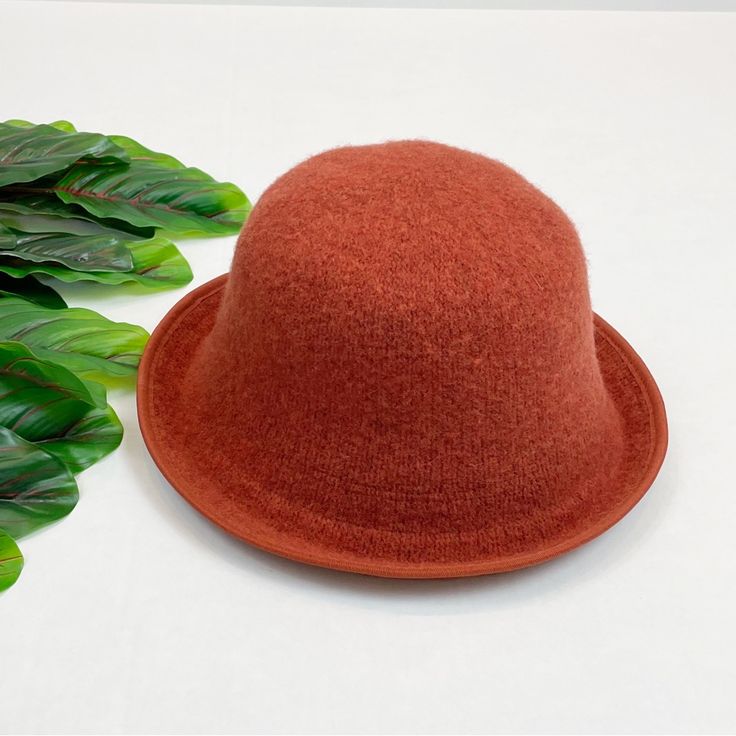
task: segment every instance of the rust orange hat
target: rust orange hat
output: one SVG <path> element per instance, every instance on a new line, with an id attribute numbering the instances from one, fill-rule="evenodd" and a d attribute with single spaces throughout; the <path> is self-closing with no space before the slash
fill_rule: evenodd
<path id="1" fill-rule="evenodd" d="M 264 193 L 239 237 L 231 272 L 193 291 L 174 307 L 154 333 L 141 364 L 138 399 L 140 423 L 149 451 L 166 478 L 194 507 L 230 533 L 264 549 L 303 562 L 350 571 L 390 577 L 451 577 L 505 571 L 541 562 L 591 540 L 626 514 L 650 486 L 664 458 L 667 434 L 664 407 L 656 385 L 641 359 L 616 331 L 591 311 L 584 256 L 574 226 L 554 203 L 513 170 L 484 156 L 430 142 L 407 141 L 336 149 L 313 157 L 284 174 Z"/>

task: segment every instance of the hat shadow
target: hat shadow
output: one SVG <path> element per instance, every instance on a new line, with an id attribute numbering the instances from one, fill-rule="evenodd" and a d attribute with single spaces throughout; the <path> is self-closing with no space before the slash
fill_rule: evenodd
<path id="1" fill-rule="evenodd" d="M 382 578 L 328 569 L 293 561 L 259 549 L 228 534 L 189 505 L 162 476 L 148 454 L 140 432 L 129 432 L 121 450 L 125 451 L 155 510 L 176 526 L 196 544 L 207 549 L 221 561 L 263 579 L 272 585 L 285 585 L 308 596 L 328 597 L 338 604 L 368 608 L 393 609 L 403 613 L 430 615 L 441 613 L 476 613 L 480 610 L 522 606 L 532 601 L 554 595 L 606 574 L 607 570 L 623 563 L 626 557 L 635 553 L 645 537 L 652 533 L 672 499 L 666 489 L 671 486 L 671 463 L 665 463 L 650 490 L 629 514 L 598 538 L 557 558 L 536 566 L 499 574 L 447 579 L 404 579 Z"/>

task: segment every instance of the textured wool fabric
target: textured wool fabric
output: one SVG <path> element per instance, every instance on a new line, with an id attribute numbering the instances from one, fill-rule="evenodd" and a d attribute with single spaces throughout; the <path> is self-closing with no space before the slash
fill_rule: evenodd
<path id="1" fill-rule="evenodd" d="M 509 570 L 545 560 L 595 537 L 624 515 L 650 486 L 664 457 L 667 427 L 661 398 L 645 366 L 623 339 L 591 311 L 584 256 L 573 224 L 552 201 L 510 168 L 483 156 L 431 142 L 404 141 L 331 150 L 305 161 L 278 179 L 259 200 L 240 236 L 230 274 L 199 288 L 174 308 L 154 334 L 140 370 L 139 413 L 146 443 L 166 477 L 193 505 L 230 532 L 261 547 L 306 562 L 371 574 L 407 577 L 442 577 Z"/>

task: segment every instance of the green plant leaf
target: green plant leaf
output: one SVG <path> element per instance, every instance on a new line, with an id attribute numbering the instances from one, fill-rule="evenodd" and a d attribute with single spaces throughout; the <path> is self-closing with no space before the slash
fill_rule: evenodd
<path id="1" fill-rule="evenodd" d="M 60 233 L 24 233 L 16 231 L 0 232 L 0 256 L 7 256 L 39 263 L 57 263 L 67 268 L 77 271 L 113 271 L 126 272 L 133 269 L 132 256 L 124 241 L 112 234 L 83 236 Z M 0 209 L 0 220 L 3 213 Z"/>
<path id="2" fill-rule="evenodd" d="M 134 282 L 148 288 L 162 289 L 179 287 L 189 283 L 192 279 L 191 267 L 173 242 L 162 236 L 157 236 L 149 240 L 128 243 L 133 263 L 133 270 L 128 272 L 74 271 L 52 263 L 37 263 L 6 257 L 0 258 L 0 271 L 12 276 L 19 277 L 34 273 L 47 275 L 68 283 L 84 280 L 116 285 L 128 282 Z"/>
<path id="3" fill-rule="evenodd" d="M 34 444 L 27 441 L 5 427 L 0 427 L 0 529 L 17 539 L 70 513 L 78 501 L 78 487 L 71 472 L 60 460 Z"/>
<path id="4" fill-rule="evenodd" d="M 79 164 L 72 167 L 55 184 L 46 187 L 63 201 L 80 205 L 97 217 L 113 217 L 141 227 L 151 226 L 182 235 L 221 235 L 237 233 L 250 210 L 250 203 L 242 191 L 233 184 L 217 182 L 199 169 L 191 168 L 176 169 L 134 160 L 128 165 L 114 165 L 102 167 L 89 164 Z"/>
<path id="5" fill-rule="evenodd" d="M 90 133 L 67 132 L 48 125 L 38 125 L 30 127 L 22 127 L 0 123 L 0 186 L 22 182 L 30 182 L 52 173 L 62 171 L 79 160 L 94 160 L 98 163 L 124 162 L 128 160 L 127 153 L 104 136 Z"/>
<path id="6" fill-rule="evenodd" d="M 107 405 L 105 387 L 91 381 L 84 381 L 61 366 L 52 362 L 40 359 L 23 343 L 11 341 L 0 342 L 0 425 L 6 426 L 31 442 L 46 437 L 49 433 L 56 434 L 80 418 L 91 406 L 101 408 Z M 33 414 L 28 412 L 35 407 Z"/>
<path id="7" fill-rule="evenodd" d="M 108 376 L 134 375 L 149 334 L 143 328 L 131 324 L 114 322 L 91 310 L 79 308 L 48 309 L 19 298 L 7 297 L 0 300 L 0 340 L 22 342 L 30 348 L 37 357 L 57 363 L 79 375 L 98 374 Z"/>
<path id="8" fill-rule="evenodd" d="M 25 201 L 31 200 L 29 204 L 25 204 L 23 199 L 12 201 L 0 201 L 0 222 L 5 228 L 25 233 L 57 233 L 77 235 L 85 237 L 96 235 L 113 235 L 122 240 L 135 240 L 146 239 L 139 235 L 116 228 L 93 218 L 82 210 L 81 214 L 67 205 L 47 195 L 38 195 Z M 1 195 L 7 190 L 0 190 Z"/>
<path id="9" fill-rule="evenodd" d="M 13 296 L 18 296 L 45 307 L 53 309 L 63 308 L 67 306 L 62 297 L 51 287 L 39 281 L 33 276 L 13 277 L 5 273 L 0 272 L 0 297 Z"/>
<path id="10" fill-rule="evenodd" d="M 107 135 L 107 138 L 124 150 L 129 155 L 131 160 L 144 161 L 172 168 L 186 168 L 184 164 L 172 156 L 151 150 L 129 137 L 120 135 Z M 76 132 L 75 126 L 68 121 L 61 120 L 48 123 L 48 125 L 67 132 Z M 19 127 L 35 127 L 34 123 L 24 120 L 16 119 L 4 121 L 6 125 L 13 125 Z"/>
<path id="11" fill-rule="evenodd" d="M 116 165 L 102 167 L 88 156 L 82 157 L 58 178 L 41 182 L 35 180 L 30 187 L 14 187 L 12 191 L 0 194 L 0 198 L 14 197 L 20 194 L 53 193 L 66 203 L 79 205 L 98 218 L 116 218 L 137 227 L 153 227 L 181 235 L 219 235 L 237 233 L 252 208 L 244 193 L 235 184 L 218 182 L 200 169 L 187 167 L 175 157 L 150 149 L 126 135 L 99 136 L 123 154 Z M 1 125 L 17 134 L 42 129 L 55 131 L 56 135 L 78 136 L 95 134 L 76 133 L 71 123 L 63 121 L 37 126 L 22 120 L 13 120 Z M 47 174 L 68 169 L 68 165 L 33 177 L 39 179 Z M 0 178 L 0 186 L 7 183 Z"/>
<path id="12" fill-rule="evenodd" d="M 37 444 L 60 459 L 76 474 L 93 464 L 116 448 L 122 439 L 123 428 L 112 408 L 107 405 L 104 386 L 91 381 L 83 381 L 61 366 L 38 358 L 23 344 L 15 342 L 0 343 L 0 425 L 7 427 L 24 439 Z"/>
<path id="13" fill-rule="evenodd" d="M 51 231 L 85 235 L 112 231 L 120 237 L 135 240 L 145 240 L 154 236 L 156 230 L 152 227 L 140 228 L 123 221 L 112 218 L 96 218 L 78 205 L 66 204 L 52 193 L 43 191 L 44 180 L 25 187 L 10 187 L 0 188 L 0 207 L 17 215 L 30 214 L 34 220 L 18 220 L 16 229 L 26 232 L 42 232 Z M 61 222 L 56 218 L 64 218 L 72 223 Z"/>
<path id="14" fill-rule="evenodd" d="M 108 135 L 109 139 L 125 151 L 129 156 L 131 161 L 153 164 L 167 168 L 176 169 L 185 169 L 186 167 L 182 162 L 170 155 L 151 150 L 129 137 L 118 135 Z"/>
<path id="15" fill-rule="evenodd" d="M 76 132 L 76 128 L 71 122 L 64 120 L 58 120 L 47 124 L 50 126 L 66 132 Z M 26 128 L 31 127 L 35 127 L 36 124 L 25 120 L 17 119 L 3 121 L 7 125 L 12 125 L 18 127 L 22 127 Z"/>
<path id="16" fill-rule="evenodd" d="M 57 457 L 75 474 L 89 467 L 113 451 L 119 446 L 123 436 L 123 427 L 113 409 L 109 405 L 102 409 L 92 408 L 82 418 L 68 428 L 62 436 L 38 441 L 35 444 Z"/>
<path id="17" fill-rule="evenodd" d="M 0 593 L 13 585 L 19 577 L 23 567 L 23 557 L 16 543 L 7 533 L 0 531 Z"/>

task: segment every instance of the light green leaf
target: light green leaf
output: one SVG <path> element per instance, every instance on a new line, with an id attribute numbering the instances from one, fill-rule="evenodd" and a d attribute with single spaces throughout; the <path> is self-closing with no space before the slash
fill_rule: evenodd
<path id="1" fill-rule="evenodd" d="M 179 287 L 189 283 L 192 279 L 191 267 L 173 242 L 162 236 L 157 236 L 146 241 L 128 242 L 133 264 L 133 270 L 128 272 L 74 271 L 52 263 L 35 263 L 7 257 L 0 259 L 0 271 L 16 277 L 34 273 L 47 275 L 68 283 L 83 280 L 87 280 L 116 285 L 128 282 L 135 282 L 148 288 L 162 289 Z"/>
<path id="2" fill-rule="evenodd" d="M 149 334 L 143 328 L 131 324 L 114 322 L 91 310 L 79 308 L 48 309 L 19 298 L 7 297 L 0 300 L 0 340 L 22 342 L 30 348 L 37 357 L 57 363 L 79 375 L 100 374 L 110 376 L 134 375 Z"/>
<path id="3" fill-rule="evenodd" d="M 56 120 L 47 124 L 50 126 L 66 132 L 76 132 L 76 128 L 71 122 L 64 120 Z M 35 127 L 36 124 L 25 120 L 17 119 L 3 121 L 7 125 L 12 125 L 18 127 L 22 127 L 26 128 L 31 127 Z"/>
<path id="4" fill-rule="evenodd" d="M 39 281 L 33 276 L 13 277 L 5 273 L 0 272 L 0 297 L 17 296 L 51 309 L 63 308 L 67 306 L 62 297 L 51 287 Z"/>
<path id="5" fill-rule="evenodd" d="M 23 567 L 23 557 L 16 543 L 9 535 L 0 530 L 0 592 L 6 590 L 14 584 L 20 575 Z"/>
<path id="6" fill-rule="evenodd" d="M 176 169 L 186 169 L 185 165 L 177 159 L 169 155 L 149 149 L 131 138 L 119 135 L 109 135 L 108 138 L 114 143 L 124 150 L 129 156 L 131 161 L 153 164 L 167 168 Z"/>
<path id="7" fill-rule="evenodd" d="M 66 132 L 48 125 L 40 125 L 29 127 L 22 127 L 0 123 L 0 186 L 33 181 L 52 173 L 61 171 L 81 160 L 94 160 L 98 163 L 124 162 L 128 160 L 127 154 L 104 136 L 88 133 Z"/>
<path id="8" fill-rule="evenodd" d="M 57 458 L 35 445 L 26 441 L 7 428 L 0 426 L 0 529 L 17 539 L 70 513 L 78 501 L 78 489 L 73 476 L 67 467 Z"/>

